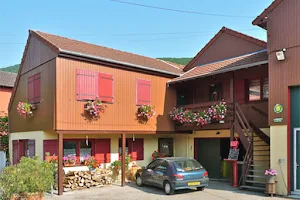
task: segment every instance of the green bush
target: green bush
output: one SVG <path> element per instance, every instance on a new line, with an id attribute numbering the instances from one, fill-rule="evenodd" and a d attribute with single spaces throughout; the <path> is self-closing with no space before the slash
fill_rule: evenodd
<path id="1" fill-rule="evenodd" d="M 36 193 L 40 193 L 47 192 L 51 190 L 51 184 L 54 184 L 54 175 L 53 177 L 54 170 L 54 166 L 53 164 L 42 161 L 37 157 L 31 158 L 26 157 L 22 157 L 19 164 L 8 167 L 4 169 L 0 175 L 0 187 L 3 191 L 3 199 L 10 199 L 14 195 L 20 195 L 21 197 L 25 197 L 29 194 Z"/>

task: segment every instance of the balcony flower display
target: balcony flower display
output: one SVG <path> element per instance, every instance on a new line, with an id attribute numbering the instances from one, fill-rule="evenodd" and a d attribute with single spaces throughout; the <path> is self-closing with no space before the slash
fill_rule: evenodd
<path id="1" fill-rule="evenodd" d="M 88 101 L 85 105 L 85 110 L 88 114 L 94 118 L 96 118 L 96 119 L 100 117 L 100 113 L 104 113 L 106 106 L 107 105 L 103 105 L 101 101 L 97 98 L 93 101 Z"/>
<path id="2" fill-rule="evenodd" d="M 156 115 L 156 113 L 153 106 L 149 105 L 141 105 L 138 109 L 137 113 L 136 116 L 137 114 L 137 119 L 138 119 L 140 123 L 145 123 L 154 116 Z"/>
<path id="3" fill-rule="evenodd" d="M 221 102 L 208 108 L 208 110 L 201 110 L 193 111 L 192 109 L 178 108 L 174 107 L 170 113 L 169 113 L 172 120 L 176 121 L 176 122 L 185 126 L 203 126 L 209 123 L 217 121 L 221 123 L 222 121 L 224 124 L 224 119 L 226 116 L 227 110 L 227 106 L 225 101 L 221 101 Z"/>
<path id="4" fill-rule="evenodd" d="M 71 166 L 75 165 L 76 161 L 76 156 L 71 154 L 68 155 L 63 157 L 63 160 L 64 166 Z"/>
<path id="5" fill-rule="evenodd" d="M 35 108 L 37 107 L 33 104 L 26 102 L 19 102 L 17 108 L 17 110 L 20 115 L 21 116 L 25 118 L 28 117 L 32 117 L 33 115 L 33 110 L 37 109 Z"/>

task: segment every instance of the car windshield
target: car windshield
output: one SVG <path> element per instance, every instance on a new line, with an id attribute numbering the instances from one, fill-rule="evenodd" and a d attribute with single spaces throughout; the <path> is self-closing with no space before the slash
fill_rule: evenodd
<path id="1" fill-rule="evenodd" d="M 174 163 L 175 167 L 177 171 L 177 172 L 181 172 L 196 171 L 204 168 L 195 160 L 189 159 L 185 159 L 187 160 L 175 160 Z"/>

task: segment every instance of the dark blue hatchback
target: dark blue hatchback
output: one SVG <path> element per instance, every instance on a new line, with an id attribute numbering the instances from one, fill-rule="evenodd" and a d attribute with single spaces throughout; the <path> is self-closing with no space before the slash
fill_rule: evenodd
<path id="1" fill-rule="evenodd" d="M 196 160 L 188 158 L 174 157 L 167 158 L 162 158 L 152 161 L 145 169 L 144 167 L 136 173 L 136 182 L 138 186 L 149 185 L 162 188 L 164 188 L 166 195 L 173 194 L 175 190 L 193 188 L 197 188 L 197 190 L 204 190 L 204 188 L 208 186 L 209 177 L 208 179 L 208 173 Z"/>

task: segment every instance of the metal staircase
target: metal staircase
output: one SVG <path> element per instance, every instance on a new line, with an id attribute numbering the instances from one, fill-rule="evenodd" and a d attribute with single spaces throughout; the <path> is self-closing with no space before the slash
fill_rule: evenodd
<path id="1" fill-rule="evenodd" d="M 270 138 L 250 121 L 248 121 L 238 103 L 234 103 L 235 114 L 234 127 L 235 132 L 238 133 L 241 142 L 246 150 L 246 153 L 244 159 L 243 166 L 242 175 L 240 179 L 240 189 L 248 189 L 261 191 L 265 191 L 265 176 L 264 174 L 266 169 L 269 169 L 270 163 Z"/>

